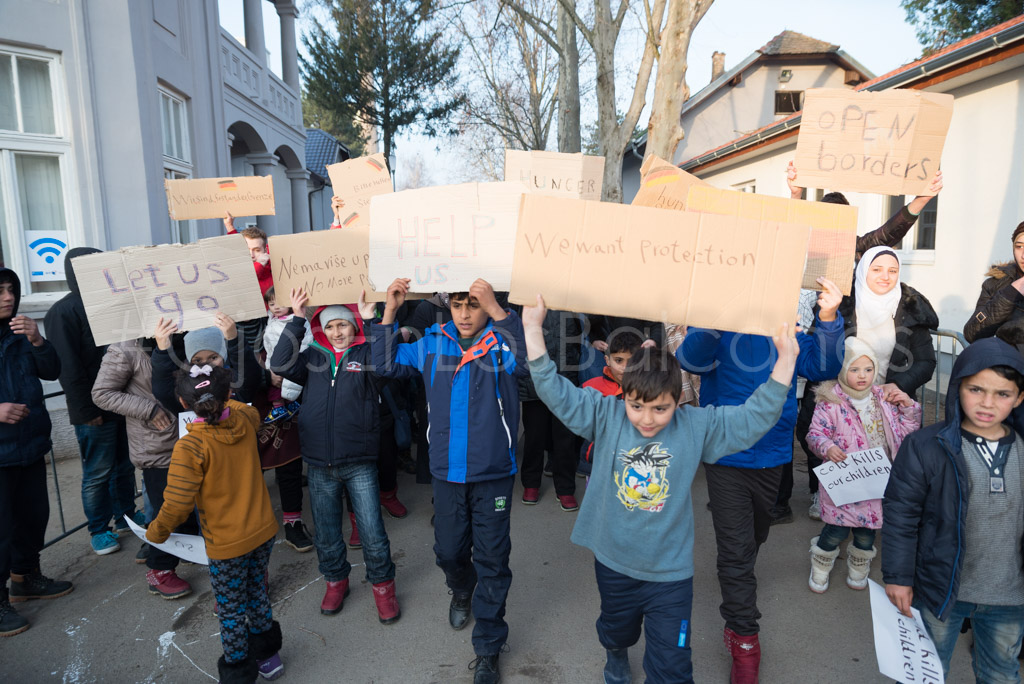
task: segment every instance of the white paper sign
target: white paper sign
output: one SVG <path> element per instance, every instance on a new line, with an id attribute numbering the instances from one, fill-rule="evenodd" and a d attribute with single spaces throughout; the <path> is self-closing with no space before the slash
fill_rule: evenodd
<path id="1" fill-rule="evenodd" d="M 205 565 L 209 564 L 204 537 L 201 536 L 171 533 L 166 541 L 158 544 L 150 541 L 146 538 L 146 530 L 138 525 L 126 515 L 125 520 L 135 534 L 143 541 L 170 554 L 190 562 Z"/>
<path id="2" fill-rule="evenodd" d="M 882 498 L 889 478 L 891 464 L 882 448 L 874 448 L 867 450 L 849 453 L 844 461 L 837 463 L 828 461 L 813 469 L 820 482 L 836 506 Z"/>
<path id="3" fill-rule="evenodd" d="M 913 619 L 902 614 L 889 600 L 883 587 L 869 579 L 870 599 L 876 655 L 880 673 L 904 684 L 943 684 L 944 680 L 942 667 L 933 642 L 927 632 L 920 612 L 912 607 Z"/>
<path id="4" fill-rule="evenodd" d="M 65 279 L 64 259 L 69 247 L 67 231 L 25 231 L 25 240 L 28 247 L 28 263 L 31 282 L 60 281 Z"/>
<path id="5" fill-rule="evenodd" d="M 194 411 L 183 411 L 178 414 L 179 424 L 179 439 L 182 438 L 188 434 L 187 426 L 193 422 L 197 416 Z"/>

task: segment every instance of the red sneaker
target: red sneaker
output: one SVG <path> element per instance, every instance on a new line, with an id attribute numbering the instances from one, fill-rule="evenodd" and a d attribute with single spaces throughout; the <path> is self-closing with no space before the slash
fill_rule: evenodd
<path id="1" fill-rule="evenodd" d="M 350 592 L 349 587 L 349 581 L 347 578 L 340 581 L 326 581 L 327 588 L 321 604 L 321 613 L 324 615 L 333 615 L 338 613 L 342 610 L 344 598 L 348 596 Z"/>
<path id="2" fill-rule="evenodd" d="M 351 549 L 362 549 L 361 540 L 358 532 L 356 518 L 354 513 L 349 513 L 351 528 L 351 534 L 348 543 L 348 547 Z"/>
<path id="3" fill-rule="evenodd" d="M 397 621 L 401 615 L 400 609 L 397 600 L 394 580 L 391 580 L 373 585 L 373 593 L 379 619 L 382 624 L 391 624 Z"/>
<path id="4" fill-rule="evenodd" d="M 524 488 L 522 499 L 522 503 L 529 505 L 537 505 L 539 498 L 539 488 L 528 488 Z"/>
<path id="5" fill-rule="evenodd" d="M 569 512 L 573 512 L 578 510 L 579 506 L 577 501 L 573 495 L 561 495 L 557 497 L 562 511 Z"/>
<path id="6" fill-rule="evenodd" d="M 406 517 L 408 514 L 408 510 L 397 498 L 397 489 L 385 492 L 380 492 L 380 502 L 384 509 L 392 518 L 399 519 Z"/>
<path id="7" fill-rule="evenodd" d="M 761 657 L 761 651 L 757 634 L 749 636 L 740 636 L 727 627 L 724 632 L 724 641 L 731 654 L 733 661 L 730 677 L 730 684 L 758 684 L 759 665 Z"/>
<path id="8" fill-rule="evenodd" d="M 150 569 L 147 573 L 146 577 L 149 587 L 149 592 L 168 600 L 180 598 L 188 595 L 192 593 L 192 586 L 186 581 L 177 576 L 174 570 L 166 570 L 160 571 Z"/>

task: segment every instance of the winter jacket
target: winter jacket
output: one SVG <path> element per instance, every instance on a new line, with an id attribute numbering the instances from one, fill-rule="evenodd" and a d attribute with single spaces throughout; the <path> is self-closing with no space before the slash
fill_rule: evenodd
<path id="1" fill-rule="evenodd" d="M 72 425 L 83 425 L 101 416 L 105 421 L 121 419 L 117 415 L 103 410 L 94 403 L 91 393 L 106 347 L 100 347 L 96 345 L 85 311 L 84 303 L 81 297 L 72 259 L 76 257 L 101 252 L 93 248 L 74 248 L 67 253 L 64 260 L 65 271 L 69 292 L 51 307 L 44 318 L 44 328 L 46 336 L 63 361 L 59 380 L 65 395 L 69 418 Z"/>
<path id="2" fill-rule="evenodd" d="M 967 468 L 961 448 L 961 420 L 959 390 L 962 379 L 997 365 L 1006 365 L 1024 374 L 1024 359 L 1015 348 L 997 339 L 987 338 L 973 343 L 961 353 L 953 367 L 947 391 L 945 420 L 910 434 L 904 441 L 895 460 L 883 501 L 885 524 L 882 529 L 882 541 L 885 551 L 882 561 L 883 578 L 886 583 L 913 587 L 914 596 L 942 621 L 946 620 L 957 598 L 965 546 L 964 539 L 969 493 Z"/>
<path id="3" fill-rule="evenodd" d="M 275 350 L 287 323 L 295 318 L 294 314 L 280 319 L 275 317 L 271 314 L 268 318 L 263 338 L 263 343 L 267 358 L 267 366 L 269 371 L 269 361 Z M 287 379 L 283 379 L 281 390 L 281 397 L 286 401 L 296 401 L 302 393 L 302 386 Z M 304 317 L 300 317 L 305 324 L 305 333 L 301 339 L 299 352 L 306 350 L 313 340 L 312 331 Z"/>
<path id="4" fill-rule="evenodd" d="M 381 376 L 399 378 L 422 374 L 428 405 L 429 422 L 427 432 L 431 475 L 442 480 L 459 483 L 483 481 L 511 476 L 517 472 L 515 451 L 520 415 L 517 380 L 529 373 L 525 358 L 525 342 L 521 319 L 511 311 L 504 320 L 489 322 L 472 346 L 464 352 L 459 345 L 459 334 L 453 322 L 431 326 L 416 343 L 399 344 L 398 326 L 374 325 L 372 339 L 374 365 Z"/>
<path id="5" fill-rule="evenodd" d="M 243 336 L 240 335 L 226 343 L 228 358 L 223 361 L 232 374 L 232 397 L 240 402 L 248 404 L 252 402 L 263 383 L 263 371 L 250 346 L 241 342 Z M 180 368 L 169 351 L 155 348 L 152 353 L 152 386 L 153 394 L 165 409 L 175 416 L 184 411 L 176 397 L 174 373 L 181 368 L 189 368 L 188 360 L 184 360 Z M 184 355 L 176 348 L 171 347 L 175 357 L 179 358 Z"/>
<path id="6" fill-rule="evenodd" d="M 1008 343 L 1014 345 L 1024 345 L 1024 296 L 1011 285 L 1016 280 L 1022 278 L 1024 274 L 1014 261 L 993 265 L 986 275 L 974 313 L 964 327 L 963 331 L 967 341 L 971 343 L 983 338 L 996 336 Z"/>
<path id="7" fill-rule="evenodd" d="M 151 421 L 163 408 L 152 393 L 152 365 L 150 357 L 141 340 L 132 340 L 108 346 L 92 390 L 92 397 L 97 406 L 127 418 L 127 431 L 131 461 L 137 468 L 169 468 L 172 451 L 178 438 L 178 424 L 174 420 L 168 429 L 158 430 Z"/>
<path id="8" fill-rule="evenodd" d="M 770 376 L 776 353 L 772 339 L 766 336 L 746 335 L 691 327 L 682 345 L 676 350 L 676 356 L 685 370 L 701 376 L 700 406 L 741 405 Z M 842 314 L 837 314 L 835 321 L 825 322 L 818 321 L 813 334 L 796 333 L 800 348 L 796 374 L 815 382 L 835 378 L 841 370 L 844 338 Z M 770 468 L 792 461 L 793 432 L 797 416 L 796 381 L 789 386 L 788 397 L 779 422 L 753 447 L 721 459 L 719 465 L 747 468 Z"/>
<path id="9" fill-rule="evenodd" d="M 865 252 L 876 246 L 886 246 L 894 248 L 899 244 L 916 221 L 919 216 L 912 214 L 905 205 L 880 227 L 869 232 L 862 236 L 857 236 L 855 251 L 855 263 L 859 261 Z"/>
<path id="10" fill-rule="evenodd" d="M 574 384 L 578 385 L 583 326 L 582 317 L 578 314 L 549 309 L 542 326 L 546 347 L 555 363 L 559 374 Z M 531 376 L 519 379 L 519 397 L 521 401 L 534 401 L 538 399 Z M 521 306 L 513 308 L 521 317 Z"/>
<path id="11" fill-rule="evenodd" d="M 811 427 L 807 435 L 807 442 L 814 453 L 825 462 L 825 453 L 834 445 L 847 454 L 870 448 L 867 434 L 858 412 L 837 382 L 833 381 L 819 385 L 816 392 L 817 405 L 814 412 Z M 882 524 L 882 499 L 875 499 L 836 506 L 826 490 L 824 484 L 819 482 L 821 517 L 823 522 L 850 528 L 863 527 L 880 530 Z M 889 458 L 895 457 L 902 442 L 907 435 L 921 427 L 921 406 L 916 402 L 909 408 L 883 401 L 884 392 L 881 387 L 873 386 L 872 391 L 875 402 L 880 408 Z"/>
<path id="12" fill-rule="evenodd" d="M 325 306 L 318 308 L 311 321 L 313 341 L 305 351 L 299 352 L 296 342 L 305 336 L 305 318 L 296 315 L 287 325 L 270 361 L 271 371 L 305 388 L 299 418 L 302 457 L 311 465 L 325 467 L 376 461 L 379 452 L 380 418 L 379 384 L 373 374 L 371 346 L 365 340 L 363 322 L 354 306 L 348 305 L 353 310 L 358 326 L 358 333 L 350 347 L 343 352 L 335 352 L 324 333 L 320 315 Z"/>
<path id="13" fill-rule="evenodd" d="M 61 370 L 61 362 L 55 348 L 46 340 L 38 347 L 32 345 L 24 335 L 16 335 L 10 330 L 9 322 L 17 313 L 21 295 L 20 280 L 14 271 L 0 267 L 0 282 L 12 282 L 16 301 L 10 318 L 0 319 L 0 403 L 18 403 L 28 406 L 29 414 L 16 424 L 0 423 L 0 467 L 29 465 L 41 458 L 51 449 L 51 421 L 45 406 L 41 380 L 57 381 Z"/>

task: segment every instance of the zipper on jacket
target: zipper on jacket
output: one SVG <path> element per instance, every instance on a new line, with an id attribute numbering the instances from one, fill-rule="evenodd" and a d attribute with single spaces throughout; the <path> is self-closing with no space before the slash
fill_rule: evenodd
<path id="1" fill-rule="evenodd" d="M 962 490 L 960 485 L 959 470 L 955 461 L 955 456 L 943 442 L 941 435 L 937 435 L 936 439 L 941 443 L 953 465 L 958 489 L 957 532 L 957 552 L 954 562 L 954 566 L 946 598 L 937 615 L 941 619 L 952 597 L 953 585 L 959 572 L 959 563 L 962 545 L 961 538 L 961 530 L 963 498 Z"/>
<path id="2" fill-rule="evenodd" d="M 499 408 L 499 412 L 502 424 L 506 432 L 508 443 L 510 450 L 512 447 L 512 442 L 510 430 L 508 425 L 506 421 L 503 406 L 503 402 L 500 396 L 498 396 L 497 400 Z"/>

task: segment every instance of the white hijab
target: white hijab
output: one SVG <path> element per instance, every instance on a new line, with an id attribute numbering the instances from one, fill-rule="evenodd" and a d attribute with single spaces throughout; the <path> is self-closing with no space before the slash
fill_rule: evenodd
<path id="1" fill-rule="evenodd" d="M 871 264 L 881 253 L 892 254 L 896 259 L 902 275 L 902 263 L 898 254 L 891 247 L 879 246 L 867 250 L 857 265 L 855 273 L 855 306 L 857 322 L 857 337 L 870 345 L 877 355 L 876 384 L 884 384 L 889 363 L 895 346 L 895 330 L 894 317 L 902 296 L 902 286 L 899 280 L 887 294 L 878 295 L 870 289 L 866 277 Z"/>

